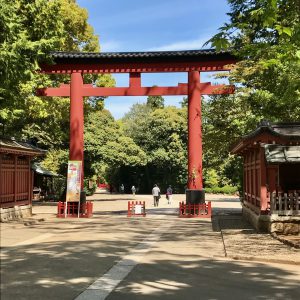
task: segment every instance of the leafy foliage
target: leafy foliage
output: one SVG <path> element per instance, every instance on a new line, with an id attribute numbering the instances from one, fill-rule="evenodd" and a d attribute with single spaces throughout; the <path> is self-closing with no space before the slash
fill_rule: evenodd
<path id="1" fill-rule="evenodd" d="M 164 98 L 161 96 L 148 96 L 147 99 L 147 106 L 153 109 L 154 110 L 158 108 L 163 108 L 164 106 Z"/>
<path id="2" fill-rule="evenodd" d="M 300 54 L 299 50 L 300 44 L 300 2 L 296 0 L 228 0 L 231 8 L 230 17 L 230 22 L 221 27 L 219 33 L 209 41 L 218 50 L 231 47 L 240 60 L 231 73 L 229 79 L 233 82 L 242 84 L 241 91 L 254 115 L 274 121 L 296 121 L 300 119 Z"/>
<path id="3" fill-rule="evenodd" d="M 136 166 L 145 165 L 147 160 L 146 156 L 143 150 L 138 147 L 130 137 L 125 136 L 122 129 L 107 110 L 91 112 L 87 117 L 85 129 L 85 168 L 87 171 L 87 176 L 91 176 L 95 174 L 100 177 L 110 177 L 110 173 L 114 173 L 116 169 L 120 168 L 123 166 Z"/>
<path id="4" fill-rule="evenodd" d="M 138 169 L 139 174 L 139 178 L 134 180 L 139 181 L 130 183 L 139 186 L 140 190 L 146 192 L 150 191 L 154 183 L 158 183 L 163 190 L 170 184 L 177 187 L 177 189 L 182 191 L 186 183 L 187 175 L 187 113 L 186 108 L 181 109 L 169 106 L 162 108 L 154 108 L 149 101 L 145 104 L 134 104 L 130 112 L 126 114 L 122 121 L 125 134 L 131 137 L 145 152 L 147 156 L 147 166 Z M 125 172 L 136 174 L 136 170 L 128 170 L 128 167 Z M 134 175 L 133 180 L 138 176 Z"/>
<path id="5" fill-rule="evenodd" d="M 231 10 L 229 14 L 230 22 L 219 28 L 219 32 L 208 41 L 218 50 L 230 48 L 235 55 L 239 57 L 239 61 L 233 68 L 228 78 L 231 83 L 236 84 L 236 91 L 234 95 L 228 96 L 213 96 L 204 106 L 205 123 L 204 128 L 204 161 L 206 167 L 218 170 L 218 175 L 222 173 L 240 188 L 241 180 L 241 162 L 236 158 L 227 155 L 231 142 L 255 128 L 256 124 L 262 119 L 267 119 L 274 122 L 283 122 L 300 121 L 300 56 L 299 52 L 300 40 L 300 1 L 293 0 L 228 0 Z"/>

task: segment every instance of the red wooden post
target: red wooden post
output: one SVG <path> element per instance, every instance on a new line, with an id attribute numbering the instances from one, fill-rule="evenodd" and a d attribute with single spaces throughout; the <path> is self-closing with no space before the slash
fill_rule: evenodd
<path id="1" fill-rule="evenodd" d="M 132 73 L 129 73 L 129 86 L 132 87 L 136 87 L 140 88 L 141 86 L 141 73 L 134 72 L 130 72 Z"/>
<path id="2" fill-rule="evenodd" d="M 75 72 L 71 74 L 70 93 L 70 147 L 69 160 L 75 160 L 82 161 L 82 170 L 81 187 L 83 190 L 84 174 L 83 170 L 84 146 L 84 123 L 83 100 L 83 80 L 81 72 Z"/>
<path id="3" fill-rule="evenodd" d="M 201 100 L 200 79 L 200 75 L 198 71 L 190 71 L 188 74 L 188 189 L 194 189 L 201 190 L 203 189 L 202 180 L 202 134 L 201 125 L 202 121 L 201 112 Z"/>
<path id="4" fill-rule="evenodd" d="M 266 169 L 265 158 L 264 149 L 262 148 L 260 148 L 260 210 L 264 212 L 266 211 L 268 207 L 267 198 L 267 190 L 266 183 L 267 185 L 266 178 Z"/>
<path id="5" fill-rule="evenodd" d="M 269 185 L 269 190 L 270 194 L 271 194 L 276 191 L 277 187 L 277 181 L 276 179 L 278 175 L 278 166 L 269 166 L 268 169 L 268 175 L 267 177 L 269 181 L 268 183 Z"/>
<path id="6" fill-rule="evenodd" d="M 18 189 L 17 180 L 17 165 L 18 159 L 17 155 L 14 155 L 14 204 L 16 207 L 17 203 L 17 187 Z"/>
<path id="7" fill-rule="evenodd" d="M 210 217 L 212 213 L 211 205 L 211 201 L 208 201 L 207 210 L 207 215 Z"/>

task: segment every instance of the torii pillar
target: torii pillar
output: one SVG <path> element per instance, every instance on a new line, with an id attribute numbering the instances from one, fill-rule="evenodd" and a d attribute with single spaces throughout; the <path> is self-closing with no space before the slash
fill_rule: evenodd
<path id="1" fill-rule="evenodd" d="M 188 183 L 186 193 L 186 203 L 202 203 L 205 201 L 204 196 L 203 184 L 202 165 L 202 124 L 201 101 L 201 92 L 200 75 L 199 71 L 189 71 L 188 74 Z"/>
<path id="2" fill-rule="evenodd" d="M 82 92 L 83 88 L 83 78 L 81 72 L 71 72 L 70 93 L 70 135 L 69 160 L 82 161 L 81 190 L 83 190 L 84 184 L 84 122 L 84 104 Z"/>

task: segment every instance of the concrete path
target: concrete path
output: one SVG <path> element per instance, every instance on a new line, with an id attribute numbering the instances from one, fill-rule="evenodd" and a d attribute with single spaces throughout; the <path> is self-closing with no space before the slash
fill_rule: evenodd
<path id="1" fill-rule="evenodd" d="M 152 197 L 148 195 L 137 195 L 136 200 L 146 201 L 147 218 L 127 218 L 127 201 L 132 199 L 132 195 L 114 195 L 98 194 L 90 198 L 94 201 L 94 217 L 90 219 L 59 219 L 55 217 L 56 207 L 52 205 L 35 205 L 33 211 L 35 215 L 30 219 L 21 222 L 1 223 L 1 299 L 160 299 L 300 299 L 300 254 L 298 250 L 285 245 L 267 235 L 256 234 L 240 217 L 241 209 L 237 198 L 232 197 L 206 195 L 213 201 L 213 219 L 178 219 L 177 214 L 178 202 L 184 200 L 184 195 L 175 195 L 172 205 L 168 205 L 165 197 L 161 199 L 159 208 L 152 207 Z"/>

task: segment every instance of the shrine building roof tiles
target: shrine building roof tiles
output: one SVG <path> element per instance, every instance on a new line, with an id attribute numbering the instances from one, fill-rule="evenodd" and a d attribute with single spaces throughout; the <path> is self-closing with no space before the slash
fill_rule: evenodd
<path id="1" fill-rule="evenodd" d="M 12 137 L 10 138 L 0 136 L 0 153 L 10 153 L 14 154 L 35 156 L 38 155 L 43 155 L 47 152 L 44 150 L 36 146 L 29 142 L 25 141 L 19 141 Z"/>
<path id="2" fill-rule="evenodd" d="M 240 154 L 246 149 L 250 147 L 254 147 L 256 145 L 261 143 L 264 144 L 269 144 L 264 142 L 261 138 L 264 134 L 274 137 L 274 143 L 276 138 L 278 144 L 279 139 L 285 144 L 294 144 L 299 145 L 300 141 L 300 122 L 286 123 L 271 123 L 267 121 L 262 121 L 255 130 L 244 136 L 239 139 L 239 141 L 234 144 L 231 148 L 231 153 L 236 154 Z"/>

